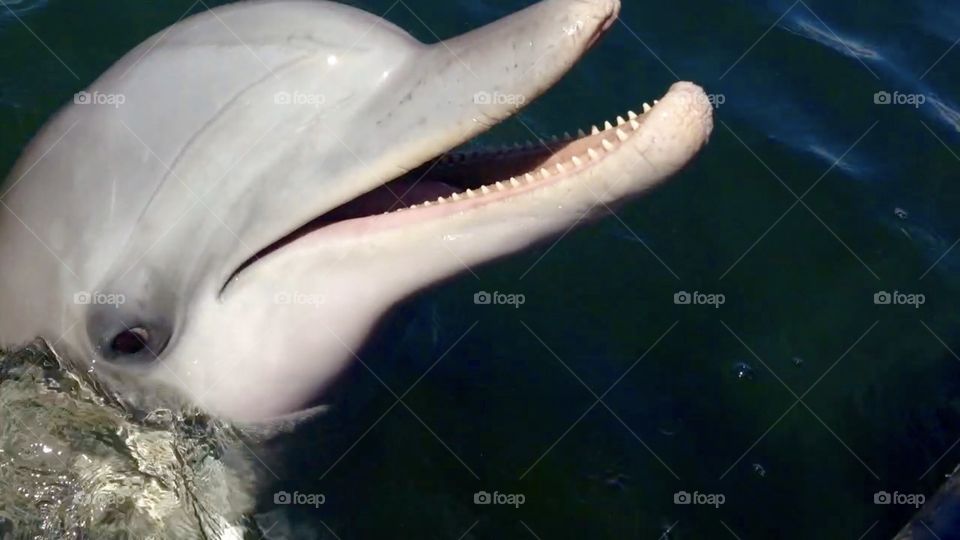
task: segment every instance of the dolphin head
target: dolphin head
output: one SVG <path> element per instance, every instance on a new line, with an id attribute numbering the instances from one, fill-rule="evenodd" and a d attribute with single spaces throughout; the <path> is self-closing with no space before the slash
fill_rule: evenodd
<path id="1" fill-rule="evenodd" d="M 431 45 L 422 44 L 386 21 L 356 9 L 328 2 L 283 0 L 232 4 L 191 17 L 149 39 L 118 62 L 44 127 L 18 163 L 0 200 L 0 258 L 5 266 L 0 291 L 0 345 L 17 345 L 41 336 L 64 356 L 76 359 L 99 377 L 130 387 L 160 389 L 230 419 L 253 422 L 300 410 L 343 371 L 385 311 L 413 292 L 563 231 L 656 184 L 681 168 L 704 145 L 712 128 L 711 107 L 699 86 L 677 82 L 654 106 L 578 136 L 508 151 L 457 152 L 452 150 L 516 112 L 554 84 L 617 19 L 618 0 L 546 0 L 475 31 Z"/>

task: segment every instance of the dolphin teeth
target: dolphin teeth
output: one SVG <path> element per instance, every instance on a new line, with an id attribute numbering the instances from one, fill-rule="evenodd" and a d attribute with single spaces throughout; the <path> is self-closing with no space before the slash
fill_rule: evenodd
<path id="1" fill-rule="evenodd" d="M 562 163 L 558 163 L 557 166 L 557 170 L 558 174 L 562 174 L 565 173 L 565 169 Z"/>
<path id="2" fill-rule="evenodd" d="M 659 103 L 659 102 L 660 101 L 656 99 L 653 101 L 655 106 L 656 105 Z"/>
<path id="3" fill-rule="evenodd" d="M 447 202 L 445 198 L 441 196 L 436 200 L 437 204 L 443 204 Z"/>
<path id="4" fill-rule="evenodd" d="M 638 118 L 638 116 L 634 111 L 630 110 L 629 112 L 628 110 L 628 117 L 630 120 L 634 120 Z"/>
<path id="5" fill-rule="evenodd" d="M 604 125 L 605 129 L 608 130 L 613 128 L 613 125 L 609 122 L 611 121 L 606 121 Z"/>
<path id="6" fill-rule="evenodd" d="M 459 193 L 453 193 L 451 196 L 451 197 L 454 201 L 458 201 L 462 198 Z"/>
<path id="7" fill-rule="evenodd" d="M 591 130 L 591 135 L 595 135 L 600 133 L 600 131 L 598 127 L 594 125 Z"/>
<path id="8" fill-rule="evenodd" d="M 572 140 L 573 138 L 573 136 L 568 132 L 564 132 L 564 140 Z"/>
<path id="9" fill-rule="evenodd" d="M 647 102 L 643 103 L 643 110 L 644 114 L 650 111 L 652 108 Z"/>
<path id="10" fill-rule="evenodd" d="M 428 207 L 432 205 L 433 204 L 429 201 L 425 201 L 423 204 L 424 207 Z"/>
<path id="11" fill-rule="evenodd" d="M 510 183 L 512 187 L 518 187 L 521 185 L 514 176 L 510 179 Z"/>
<path id="12" fill-rule="evenodd" d="M 617 125 L 623 125 L 626 121 L 622 116 L 617 116 Z"/>
<path id="13" fill-rule="evenodd" d="M 559 142 L 559 137 L 556 135 L 552 135 L 550 138 L 550 142 L 556 143 L 554 142 Z"/>
<path id="14" fill-rule="evenodd" d="M 468 198 L 472 198 L 476 197 L 476 193 L 471 189 L 467 189 L 466 192 L 466 194 Z"/>
<path id="15" fill-rule="evenodd" d="M 606 139 L 602 139 L 602 144 L 603 148 L 609 152 L 612 152 L 615 148 L 614 144 L 613 144 Z"/>
<path id="16" fill-rule="evenodd" d="M 528 173 L 526 173 L 524 177 L 524 178 L 527 183 L 531 183 L 535 182 L 535 178 L 532 174 Z"/>
<path id="17" fill-rule="evenodd" d="M 577 133 L 579 138 L 583 138 L 587 136 L 583 129 L 578 129 L 578 131 Z"/>
<path id="18" fill-rule="evenodd" d="M 635 130 L 637 130 L 640 128 L 640 124 L 639 122 L 635 120 L 631 120 L 630 123 L 631 127 Z"/>
<path id="19" fill-rule="evenodd" d="M 617 138 L 621 141 L 626 141 L 629 137 L 626 132 L 625 132 L 621 129 L 618 128 L 616 131 Z"/>
<path id="20" fill-rule="evenodd" d="M 551 173 L 545 168 L 541 168 L 539 172 L 544 178 L 549 178 L 551 175 Z"/>
<path id="21" fill-rule="evenodd" d="M 588 154 L 591 159 L 595 161 L 600 159 L 600 156 L 598 152 L 592 148 L 591 148 L 589 149 L 588 150 Z"/>
<path id="22" fill-rule="evenodd" d="M 420 205 L 415 204 L 408 207 L 408 209 L 412 210 L 417 208 Z"/>
<path id="23" fill-rule="evenodd" d="M 499 192 L 505 190 L 505 187 L 502 182 L 498 181 L 495 184 L 495 186 Z"/>
<path id="24" fill-rule="evenodd" d="M 490 188 L 487 186 L 485 185 L 480 187 L 482 195 L 483 194 L 487 194 L 491 192 Z"/>
<path id="25" fill-rule="evenodd" d="M 573 156 L 572 161 L 576 167 L 578 167 L 582 166 L 583 162 L 578 156 Z"/>

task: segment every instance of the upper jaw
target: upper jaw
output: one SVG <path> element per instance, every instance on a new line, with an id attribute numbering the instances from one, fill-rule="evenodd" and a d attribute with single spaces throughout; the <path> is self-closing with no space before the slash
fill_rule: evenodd
<path id="1" fill-rule="evenodd" d="M 362 118 L 355 118 L 357 139 L 344 138 L 352 154 L 362 162 L 363 173 L 350 179 L 352 198 L 382 185 L 488 130 L 494 125 L 512 116 L 552 87 L 568 72 L 615 21 L 620 9 L 619 0 L 544 0 L 483 27 L 416 51 L 362 111 Z"/>

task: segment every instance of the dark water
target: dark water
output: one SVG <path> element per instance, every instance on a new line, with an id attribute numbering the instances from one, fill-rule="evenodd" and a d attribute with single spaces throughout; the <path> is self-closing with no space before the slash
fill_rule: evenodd
<path id="1" fill-rule="evenodd" d="M 956 309 L 960 194 L 960 69 L 960 4 L 946 1 L 715 1 L 627 2 L 615 29 L 557 88 L 521 114 L 524 123 L 543 135 L 587 126 L 657 96 L 676 78 L 697 81 L 720 100 L 714 139 L 698 161 L 666 187 L 602 222 L 414 298 L 391 317 L 364 355 L 370 370 L 358 368 L 340 385 L 334 413 L 262 451 L 277 460 L 275 484 L 264 490 L 261 518 L 274 538 L 659 538 L 669 528 L 668 538 L 889 538 L 911 517 L 913 506 L 875 504 L 876 493 L 929 497 L 960 459 L 960 337 Z M 6 0 L 0 12 L 0 159 L 6 170 L 41 123 L 123 53 L 184 14 L 205 8 L 184 0 L 159 2 Z M 384 16 L 427 41 L 455 35 L 528 4 L 522 1 L 370 1 L 350 2 Z M 475 306 L 472 297 L 479 290 L 525 294 L 523 307 Z M 274 506 L 273 492 L 324 493 L 323 506 Z M 722 307 L 674 305 L 678 291 L 725 295 Z M 521 507 L 473 504 L 477 491 L 524 495 Z M 531 137 L 523 124 L 513 121 L 484 137 L 493 144 Z M 873 295 L 882 291 L 923 296 L 923 305 L 876 305 Z M 719 506 L 674 504 L 678 491 L 719 502 Z M 923 105 L 883 104 L 877 91 L 908 102 L 923 98 Z"/>

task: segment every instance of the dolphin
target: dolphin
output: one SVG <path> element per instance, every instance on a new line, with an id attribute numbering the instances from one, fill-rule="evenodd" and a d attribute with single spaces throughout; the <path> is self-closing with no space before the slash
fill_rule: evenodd
<path id="1" fill-rule="evenodd" d="M 578 135 L 508 150 L 457 150 L 552 87 L 617 20 L 619 0 L 546 0 L 468 33 L 427 45 L 383 19 L 353 7 L 317 0 L 259 0 L 223 6 L 192 16 L 158 33 L 128 53 L 50 120 L 25 150 L 0 193 L 0 310 L 0 346 L 15 347 L 39 338 L 132 404 L 159 399 L 189 404 L 237 422 L 267 421 L 303 410 L 334 383 L 387 311 L 417 291 L 561 233 L 655 186 L 683 167 L 704 146 L 712 130 L 712 107 L 700 86 L 679 81 L 654 103 Z"/>

